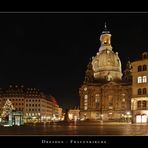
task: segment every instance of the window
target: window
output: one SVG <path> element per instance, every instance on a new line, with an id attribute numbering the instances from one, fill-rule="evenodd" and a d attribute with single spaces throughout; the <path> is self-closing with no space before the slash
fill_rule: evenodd
<path id="1" fill-rule="evenodd" d="M 87 100 L 86 98 L 84 101 L 85 103 L 89 101 Z"/>
<path id="2" fill-rule="evenodd" d="M 99 94 L 96 94 L 95 98 L 95 102 L 98 103 L 99 102 L 99 98 L 100 98 Z"/>
<path id="3" fill-rule="evenodd" d="M 143 59 L 146 59 L 147 57 L 147 55 L 145 53 L 143 56 Z"/>
<path id="4" fill-rule="evenodd" d="M 113 105 L 113 97 L 112 96 L 108 96 L 108 105 L 111 106 Z"/>
<path id="5" fill-rule="evenodd" d="M 84 110 L 87 110 L 87 106 L 84 106 Z"/>
<path id="6" fill-rule="evenodd" d="M 141 95 L 142 92 L 140 88 L 138 90 L 138 95 Z"/>
<path id="7" fill-rule="evenodd" d="M 87 87 L 86 88 L 85 86 L 84 91 L 87 91 Z"/>
<path id="8" fill-rule="evenodd" d="M 146 83 L 147 81 L 147 76 L 143 76 L 143 83 Z"/>
<path id="9" fill-rule="evenodd" d="M 123 97 L 122 102 L 125 102 L 125 98 L 124 99 Z"/>
<path id="10" fill-rule="evenodd" d="M 145 88 L 143 88 L 143 94 L 147 94 L 147 89 Z"/>
<path id="11" fill-rule="evenodd" d="M 138 72 L 142 71 L 142 66 L 138 66 Z"/>
<path id="12" fill-rule="evenodd" d="M 146 71 L 147 69 L 147 65 L 143 65 L 143 71 Z"/>
<path id="13" fill-rule="evenodd" d="M 85 95 L 84 98 L 87 99 L 88 99 L 88 95 Z"/>
<path id="14" fill-rule="evenodd" d="M 141 101 L 138 101 L 137 103 L 137 107 L 140 108 L 141 108 Z"/>
<path id="15" fill-rule="evenodd" d="M 84 98 L 84 110 L 87 110 L 87 106 L 88 104 L 87 103 L 88 99 L 88 95 L 85 95 Z"/>
<path id="16" fill-rule="evenodd" d="M 146 101 L 142 101 L 142 107 L 145 108 L 146 108 L 147 101 L 146 103 Z"/>
<path id="17" fill-rule="evenodd" d="M 140 75 L 138 78 L 138 83 L 142 83 L 142 77 Z"/>

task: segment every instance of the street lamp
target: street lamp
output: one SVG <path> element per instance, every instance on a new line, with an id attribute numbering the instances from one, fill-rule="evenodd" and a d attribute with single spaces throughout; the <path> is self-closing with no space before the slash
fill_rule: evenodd
<path id="1" fill-rule="evenodd" d="M 129 111 L 125 114 L 127 114 L 127 122 L 129 122 L 131 118 L 131 113 Z"/>
<path id="2" fill-rule="evenodd" d="M 103 122 L 103 116 L 105 115 L 101 114 L 101 122 Z"/>

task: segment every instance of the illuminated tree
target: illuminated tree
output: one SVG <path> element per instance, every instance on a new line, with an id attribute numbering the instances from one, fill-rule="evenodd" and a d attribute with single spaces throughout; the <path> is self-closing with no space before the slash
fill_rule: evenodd
<path id="1" fill-rule="evenodd" d="M 16 109 L 14 108 L 12 102 L 8 99 L 7 99 L 4 106 L 3 105 L 1 117 L 4 118 L 8 117 L 9 114 L 14 110 Z"/>

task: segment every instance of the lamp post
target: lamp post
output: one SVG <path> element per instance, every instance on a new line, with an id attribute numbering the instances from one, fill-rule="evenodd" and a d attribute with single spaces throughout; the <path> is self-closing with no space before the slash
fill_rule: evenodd
<path id="1" fill-rule="evenodd" d="M 131 118 L 130 120 L 131 116 L 131 114 L 128 110 L 126 114 L 127 114 L 127 122 L 130 122 Z"/>
<path id="2" fill-rule="evenodd" d="M 101 112 L 101 123 L 103 123 L 103 116 L 104 116 Z"/>

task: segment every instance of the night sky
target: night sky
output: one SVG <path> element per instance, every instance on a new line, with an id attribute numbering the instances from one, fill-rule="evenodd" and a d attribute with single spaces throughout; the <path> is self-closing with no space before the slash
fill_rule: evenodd
<path id="1" fill-rule="evenodd" d="M 91 57 L 95 56 L 100 46 L 99 38 L 104 27 L 105 20 L 112 35 L 112 41 L 113 51 L 118 52 L 122 63 L 122 68 L 124 69 L 129 56 L 132 61 L 138 58 L 143 51 L 147 51 L 148 47 L 148 13 L 82 13 L 0 13 L 0 87 L 4 87 L 15 84 L 38 88 L 46 93 L 54 96 L 61 107 L 66 108 L 72 106 L 79 106 L 79 89 L 84 79 L 86 67 Z"/>

